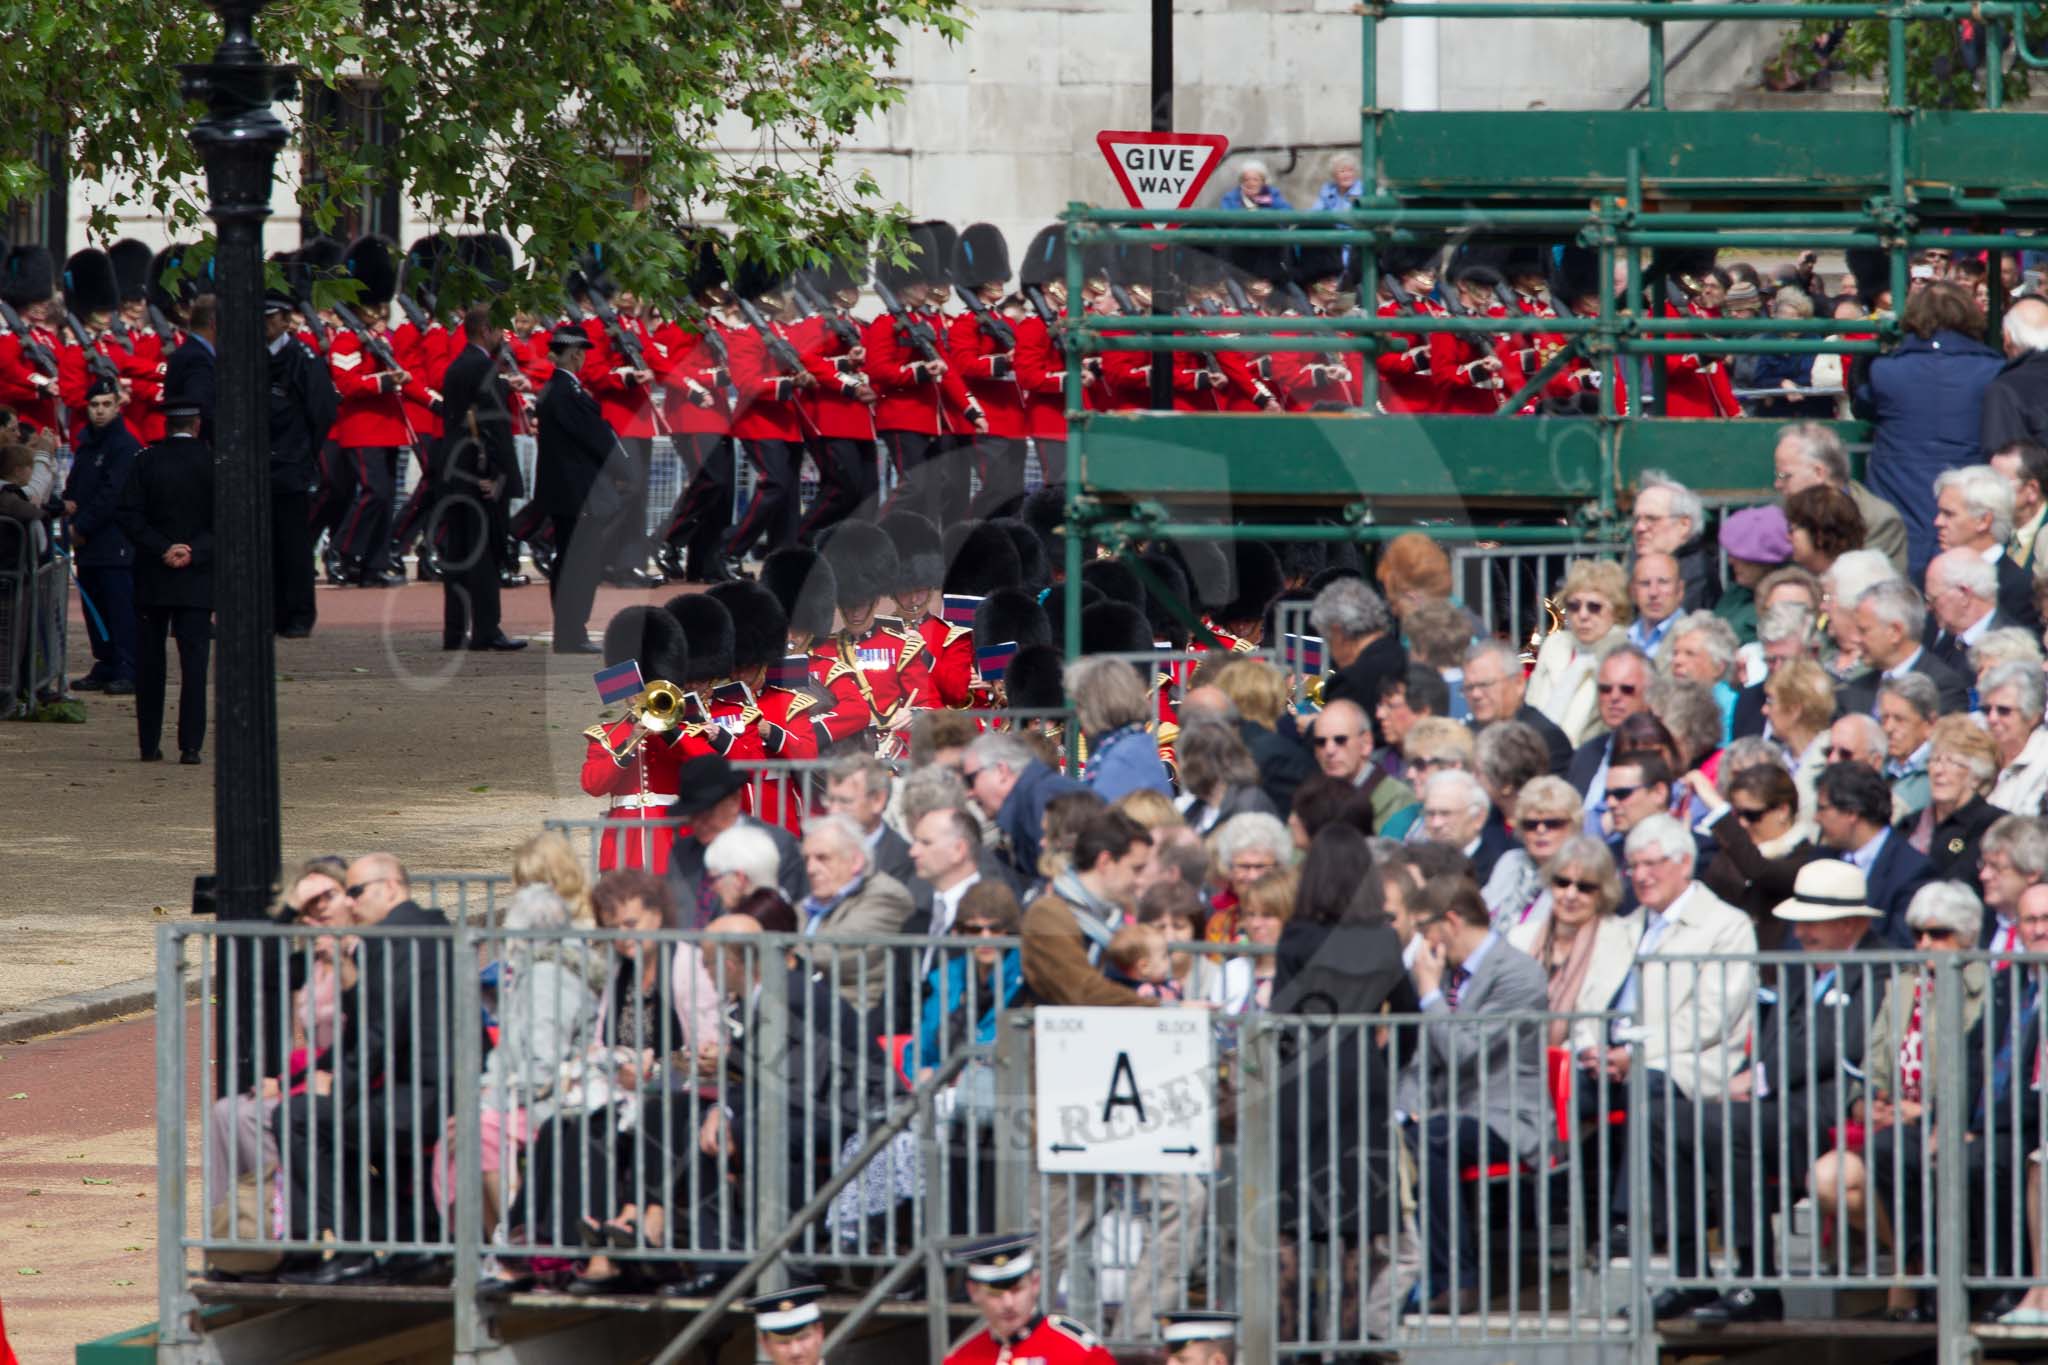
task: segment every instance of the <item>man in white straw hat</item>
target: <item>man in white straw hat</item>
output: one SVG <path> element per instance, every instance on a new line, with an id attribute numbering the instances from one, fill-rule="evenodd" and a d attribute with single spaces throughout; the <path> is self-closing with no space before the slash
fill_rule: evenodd
<path id="1" fill-rule="evenodd" d="M 1734 1254 L 1738 1284 L 1690 1310 L 1690 1320 L 1703 1327 L 1781 1319 L 1784 1310 L 1778 1291 L 1754 1289 L 1739 1281 L 1777 1274 L 1772 1215 L 1786 1216 L 1803 1192 L 1798 1187 L 1836 1117 L 1838 1095 L 1865 1054 L 1863 994 L 1883 969 L 1863 970 L 1854 964 L 1855 953 L 1883 948 L 1883 911 L 1869 904 L 1864 873 L 1848 862 L 1823 858 L 1798 870 L 1793 896 L 1774 907 L 1774 917 L 1789 924 L 1808 961 L 1779 965 L 1774 985 L 1759 986 L 1760 1024 L 1747 1068 L 1732 1077 L 1723 1100 L 1694 1107 L 1683 1101 L 1658 1112 L 1676 1145 L 1667 1150 L 1664 1127 L 1652 1126 L 1652 1152 L 1674 1151 L 1680 1274 L 1703 1274 L 1693 1243 L 1696 1208 L 1705 1225 L 1717 1225 Z M 1664 1197 L 1653 1177 L 1653 1199 Z"/>

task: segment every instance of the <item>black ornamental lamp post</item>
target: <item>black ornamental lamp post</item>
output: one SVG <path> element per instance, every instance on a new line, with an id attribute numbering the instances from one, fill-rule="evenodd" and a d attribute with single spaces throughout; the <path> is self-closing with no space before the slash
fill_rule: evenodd
<path id="1" fill-rule="evenodd" d="M 269 906 L 281 860 L 268 480 L 268 360 L 262 321 L 264 274 L 261 227 L 270 214 L 274 162 L 288 131 L 271 106 L 294 92 L 296 69 L 269 64 L 255 37 L 254 22 L 266 0 L 207 0 L 222 22 L 223 37 L 210 62 L 181 65 L 184 98 L 204 101 L 208 108 L 189 136 L 204 161 L 216 238 L 215 572 L 216 658 L 215 904 L 219 920 L 260 920 Z M 239 999 L 233 1024 L 223 1011 L 219 1084 L 224 1093 L 252 1085 L 255 960 L 260 941 L 248 940 L 223 952 L 220 1000 Z"/>

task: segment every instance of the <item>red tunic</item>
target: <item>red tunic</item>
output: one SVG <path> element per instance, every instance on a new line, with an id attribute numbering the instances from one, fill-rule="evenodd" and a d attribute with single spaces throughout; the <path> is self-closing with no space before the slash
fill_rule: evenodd
<path id="1" fill-rule="evenodd" d="M 1485 336 L 1468 334 L 1436 333 L 1430 337 L 1430 369 L 1441 386 L 1439 410 L 1447 413 L 1489 415 L 1498 413 L 1504 401 L 1522 387 L 1525 377 L 1516 354 L 1522 341 L 1513 335 Z M 1468 367 L 1490 356 L 1501 363 L 1497 371 L 1472 370 Z M 1485 317 L 1506 319 L 1506 307 L 1496 303 L 1486 310 Z"/>
<path id="2" fill-rule="evenodd" d="M 129 335 L 133 350 L 118 343 L 105 348 L 120 375 L 130 386 L 130 399 L 124 407 L 124 419 L 132 433 L 146 446 L 163 440 L 163 421 L 160 402 L 165 368 L 161 341 L 153 332 L 131 329 Z"/>
<path id="3" fill-rule="evenodd" d="M 1739 417 L 1740 411 L 1725 370 L 1714 358 L 1695 353 L 1665 357 L 1665 416 L 1675 418 Z M 1710 317 L 1718 315 L 1712 310 L 1702 310 L 1695 304 L 1688 304 L 1687 312 L 1694 316 Z M 1683 315 L 1667 303 L 1661 311 L 1661 316 L 1672 319 Z M 1664 334 L 1675 338 L 1685 336 L 1684 332 L 1675 331 Z"/>
<path id="4" fill-rule="evenodd" d="M 769 760 L 799 762 L 818 759 L 834 740 L 827 722 L 830 709 L 816 694 L 768 684 L 755 699 L 761 720 L 761 741 Z M 797 794 L 801 789 L 786 776 L 770 775 L 761 784 L 761 800 L 755 816 L 765 822 L 783 824 L 791 833 L 801 835 L 806 808 Z"/>
<path id="5" fill-rule="evenodd" d="M 608 328 L 596 317 L 585 318 L 582 328 L 593 343 L 579 378 L 596 399 L 607 422 L 622 437 L 648 438 L 656 433 L 651 389 L 636 380 L 628 381 L 616 371 L 631 368 L 631 361 L 614 345 Z M 650 368 L 654 366 L 649 333 L 640 318 L 620 314 L 620 326 L 637 340 Z"/>
<path id="6" fill-rule="evenodd" d="M 701 332 L 670 320 L 653 332 L 647 358 L 664 390 L 663 413 L 671 432 L 720 436 L 730 429 L 731 417 L 724 376 L 716 352 Z"/>
<path id="7" fill-rule="evenodd" d="M 798 385 L 771 356 L 766 340 L 752 326 L 730 329 L 725 337 L 731 364 L 731 378 L 738 397 L 731 428 L 734 437 L 744 440 L 777 440 L 800 443 L 807 431 L 796 399 Z M 767 326 L 782 340 L 791 339 L 780 323 L 770 322 Z"/>
<path id="8" fill-rule="evenodd" d="M 866 380 L 863 361 L 852 357 L 853 346 L 820 314 L 788 325 L 785 330 L 815 382 L 799 399 L 811 428 L 822 438 L 862 441 L 874 440 L 876 431 L 872 408 L 854 394 Z M 837 315 L 852 328 L 856 343 L 865 337 L 866 324 L 848 314 Z"/>
<path id="9" fill-rule="evenodd" d="M 1084 1325 L 1059 1313 L 1036 1318 L 1020 1335 L 1000 1343 L 987 1328 L 981 1329 L 944 1358 L 945 1365 L 1062 1365 L 1115 1365 L 1115 1358 Z"/>
<path id="10" fill-rule="evenodd" d="M 424 442 L 434 440 L 442 434 L 441 422 L 433 407 L 441 392 L 447 367 L 457 352 L 449 331 L 438 322 L 431 323 L 424 333 L 409 319 L 392 330 L 390 338 L 393 353 L 410 377 L 402 392 L 402 400 L 415 434 Z"/>
<path id="11" fill-rule="evenodd" d="M 14 409 L 18 416 L 43 428 L 55 430 L 57 425 L 57 401 L 63 368 L 59 347 L 54 336 L 41 326 L 30 325 L 31 335 L 60 360 L 57 383 L 45 385 L 43 373 L 24 355 L 20 339 L 11 332 L 0 332 L 0 402 Z"/>
<path id="12" fill-rule="evenodd" d="M 911 311 L 909 316 L 931 328 L 940 359 L 949 361 L 946 371 L 937 381 L 914 376 L 909 366 L 924 359 L 911 343 L 900 338 L 896 320 L 884 312 L 869 323 L 863 337 L 867 354 L 866 370 L 878 395 L 874 421 L 878 430 L 937 435 L 947 431 L 946 411 L 964 411 L 970 397 L 957 369 L 951 363 L 944 318 L 934 312 Z"/>
<path id="13" fill-rule="evenodd" d="M 928 616 L 918 622 L 917 630 L 930 654 L 929 670 L 940 704 L 950 709 L 965 709 L 970 705 L 975 674 L 975 650 L 971 630 L 949 623 L 939 616 Z"/>
<path id="14" fill-rule="evenodd" d="M 810 679 L 818 695 L 828 701 L 829 710 L 813 720 L 821 732 L 821 751 L 860 735 L 872 725 L 872 713 L 855 669 L 843 661 L 829 641 L 813 649 L 807 660 Z"/>
<path id="15" fill-rule="evenodd" d="M 702 726 L 684 725 L 663 734 L 649 735 L 633 753 L 621 759 L 618 752 L 631 736 L 636 723 L 629 717 L 588 728 L 584 733 L 588 743 L 580 783 L 590 796 L 615 798 L 605 814 L 608 821 L 620 822 L 622 829 L 606 828 L 599 844 L 599 871 L 622 867 L 643 867 L 656 875 L 665 875 L 669 856 L 677 832 L 673 810 L 679 789 L 678 772 L 684 761 L 716 753 Z M 647 828 L 630 832 L 623 827 L 650 821 Z"/>
<path id="16" fill-rule="evenodd" d="M 1424 334 L 1388 333 L 1385 340 L 1406 349 L 1383 351 L 1375 359 L 1379 380 L 1379 406 L 1388 413 L 1428 413 L 1442 410 L 1442 382 L 1431 372 L 1432 350 Z M 1410 316 L 1438 317 L 1446 315 L 1441 306 L 1425 298 L 1418 298 L 1408 307 L 1390 299 L 1380 304 L 1376 314 L 1383 318 Z"/>
<path id="17" fill-rule="evenodd" d="M 1067 439 L 1065 400 L 1066 363 L 1063 351 L 1054 345 L 1051 331 L 1043 320 L 1032 313 L 1014 323 L 1017 335 L 1016 365 L 1017 383 L 1023 395 L 1027 430 L 1036 439 L 1063 441 Z"/>
<path id="18" fill-rule="evenodd" d="M 958 369 L 969 392 L 980 405 L 987 420 L 991 437 L 1021 439 L 1028 434 L 1024 395 L 1018 384 L 1015 348 L 1006 352 L 985 332 L 974 313 L 963 313 L 951 320 L 949 344 L 954 366 Z M 1007 319 L 1014 332 L 1020 324 L 1018 320 Z"/>
<path id="19" fill-rule="evenodd" d="M 817 677 L 816 661 L 843 664 L 850 672 L 850 679 L 830 672 L 827 680 L 836 697 L 844 695 L 847 688 L 857 691 L 869 712 L 870 723 L 881 727 L 905 704 L 915 709 L 932 709 L 939 705 L 922 635 L 905 629 L 895 618 L 877 617 L 866 635 L 857 641 L 839 634 L 813 649 L 813 678 Z"/>
<path id="20" fill-rule="evenodd" d="M 335 332 L 329 354 L 329 365 L 339 400 L 338 415 L 332 435 L 338 446 L 345 449 L 407 446 L 413 443 L 401 399 L 396 392 L 385 392 L 376 376 L 383 367 L 351 330 Z"/>

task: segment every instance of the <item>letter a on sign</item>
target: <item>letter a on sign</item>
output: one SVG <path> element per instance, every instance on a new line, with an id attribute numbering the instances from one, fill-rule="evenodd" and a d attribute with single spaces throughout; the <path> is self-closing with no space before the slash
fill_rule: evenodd
<path id="1" fill-rule="evenodd" d="M 1142 209 L 1172 209 L 1192 207 L 1225 154 L 1229 140 L 1219 134 L 1104 130 L 1097 133 L 1097 141 L 1129 206 Z"/>
<path id="2" fill-rule="evenodd" d="M 1127 1106 L 1135 1110 L 1136 1121 L 1142 1126 L 1146 1121 L 1145 1109 L 1128 1051 L 1120 1051 L 1117 1055 L 1101 1117 L 1103 1125 L 1109 1124 L 1118 1106 Z"/>

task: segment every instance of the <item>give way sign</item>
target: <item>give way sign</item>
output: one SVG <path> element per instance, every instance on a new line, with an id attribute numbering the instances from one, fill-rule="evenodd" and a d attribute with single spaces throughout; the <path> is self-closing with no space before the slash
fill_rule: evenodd
<path id="1" fill-rule="evenodd" d="M 1136 209 L 1184 209 L 1192 206 L 1225 155 L 1229 139 L 1219 134 L 1104 130 L 1097 133 L 1097 142 L 1129 204 Z"/>

